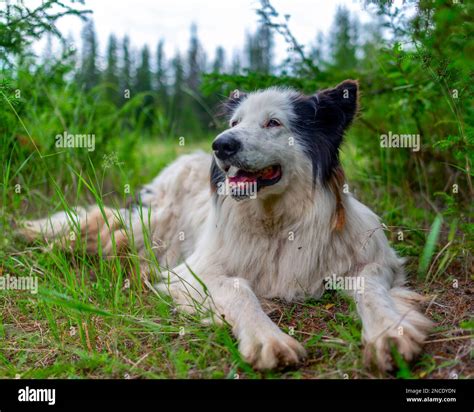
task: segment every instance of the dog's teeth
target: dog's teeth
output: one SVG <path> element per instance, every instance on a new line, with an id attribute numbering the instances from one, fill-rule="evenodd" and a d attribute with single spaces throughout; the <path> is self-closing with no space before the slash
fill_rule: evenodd
<path id="1" fill-rule="evenodd" d="M 231 166 L 227 172 L 228 177 L 232 177 L 236 176 L 239 170 L 237 167 L 233 166 Z"/>

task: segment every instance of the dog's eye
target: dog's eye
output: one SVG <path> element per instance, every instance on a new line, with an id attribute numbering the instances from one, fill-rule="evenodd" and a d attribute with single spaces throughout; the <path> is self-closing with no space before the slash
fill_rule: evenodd
<path id="1" fill-rule="evenodd" d="M 235 127 L 239 122 L 238 120 L 233 120 L 231 123 L 231 127 Z"/>
<path id="2" fill-rule="evenodd" d="M 267 128 L 277 127 L 281 126 L 281 122 L 277 119 L 272 118 L 266 123 L 264 127 Z"/>

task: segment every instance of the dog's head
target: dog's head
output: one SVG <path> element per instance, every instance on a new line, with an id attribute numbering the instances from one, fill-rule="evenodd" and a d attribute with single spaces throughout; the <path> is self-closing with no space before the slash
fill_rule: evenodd
<path id="1" fill-rule="evenodd" d="M 214 160 L 211 172 L 211 182 L 214 186 L 218 183 L 227 182 L 231 188 L 238 189 L 231 191 L 232 196 L 237 199 L 249 197 L 248 185 L 257 189 L 260 197 L 282 193 L 297 179 L 301 179 L 303 173 L 310 176 L 313 184 L 325 184 L 330 178 L 339 164 L 338 152 L 344 133 L 356 114 L 358 103 L 358 85 L 356 81 L 346 80 L 335 88 L 323 90 L 313 95 L 307 96 L 289 89 L 272 88 L 247 94 L 235 90 L 224 105 L 229 117 L 229 128 L 217 136 L 212 145 Z"/>

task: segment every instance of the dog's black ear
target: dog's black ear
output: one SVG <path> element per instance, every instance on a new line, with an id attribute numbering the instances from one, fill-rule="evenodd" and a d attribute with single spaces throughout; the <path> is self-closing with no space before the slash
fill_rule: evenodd
<path id="1" fill-rule="evenodd" d="M 299 95 L 295 97 L 293 101 L 295 117 L 291 122 L 291 127 L 302 144 L 313 165 L 313 171 L 315 182 L 318 177 L 324 182 L 328 182 L 339 164 L 338 151 L 343 139 L 344 132 L 356 115 L 358 107 L 358 82 L 353 80 L 346 80 L 334 88 L 323 90 L 312 96 Z"/>
<path id="2" fill-rule="evenodd" d="M 236 109 L 242 102 L 247 97 L 247 93 L 241 91 L 236 89 L 230 93 L 229 97 L 221 106 L 219 113 L 224 116 L 230 117 Z"/>
<path id="3" fill-rule="evenodd" d="M 358 110 L 358 82 L 355 80 L 345 80 L 334 88 L 323 90 L 317 93 L 316 97 L 317 103 L 317 112 L 316 116 L 318 125 L 334 131 L 338 133 L 343 133 L 346 128 L 350 125 Z"/>

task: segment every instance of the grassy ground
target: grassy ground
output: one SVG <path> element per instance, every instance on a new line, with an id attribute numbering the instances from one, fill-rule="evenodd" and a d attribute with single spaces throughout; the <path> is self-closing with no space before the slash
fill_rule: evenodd
<path id="1" fill-rule="evenodd" d="M 177 312 L 169 299 L 158 296 L 149 290 L 131 268 L 134 261 L 120 260 L 105 261 L 98 257 L 89 257 L 82 251 L 71 254 L 44 244 L 27 245 L 14 238 L 12 227 L 6 227 L 3 244 L 6 254 L 0 265 L 1 274 L 39 276 L 39 294 L 15 291 L 0 291 L 0 377 L 45 378 L 360 378 L 381 377 L 377 372 L 365 369 L 362 364 L 361 325 L 352 302 L 338 292 L 326 293 L 320 301 L 309 301 L 302 304 L 286 304 L 277 301 L 265 302 L 271 317 L 284 330 L 294 334 L 304 344 L 309 354 L 308 360 L 298 369 L 264 373 L 257 373 L 240 359 L 236 343 L 227 327 L 201 326 L 199 319 Z M 410 366 L 400 361 L 398 371 L 385 377 L 424 378 L 473 378 L 474 368 L 471 360 L 473 298 L 472 268 L 464 266 L 463 250 L 455 250 L 448 263 L 443 259 L 447 254 L 438 255 L 423 280 L 415 276 L 432 215 L 423 210 L 405 213 L 415 203 L 422 205 L 422 201 L 408 197 L 397 202 L 380 191 L 371 190 L 374 178 L 361 173 L 368 160 L 352 146 L 345 147 L 344 163 L 351 189 L 387 221 L 389 237 L 396 248 L 407 257 L 411 286 L 433 298 L 426 306 L 427 313 L 437 324 L 421 357 Z M 106 204 L 115 198 L 111 188 L 119 182 L 132 182 L 133 186 L 144 183 L 173 158 L 181 153 L 208 147 L 208 141 L 197 144 L 187 144 L 184 148 L 174 144 L 148 143 L 137 148 L 139 163 L 132 169 L 115 173 L 111 170 L 101 175 L 101 196 Z M 46 194 L 39 189 L 28 191 L 28 202 L 15 200 L 7 219 L 16 222 L 21 215 L 38 216 L 53 208 L 60 209 L 61 205 L 54 193 Z M 65 200 L 86 204 L 94 198 L 80 180 L 64 188 Z M 397 240 L 397 231 L 401 226 L 406 234 L 403 241 Z M 121 169 L 117 162 L 113 167 Z"/>

